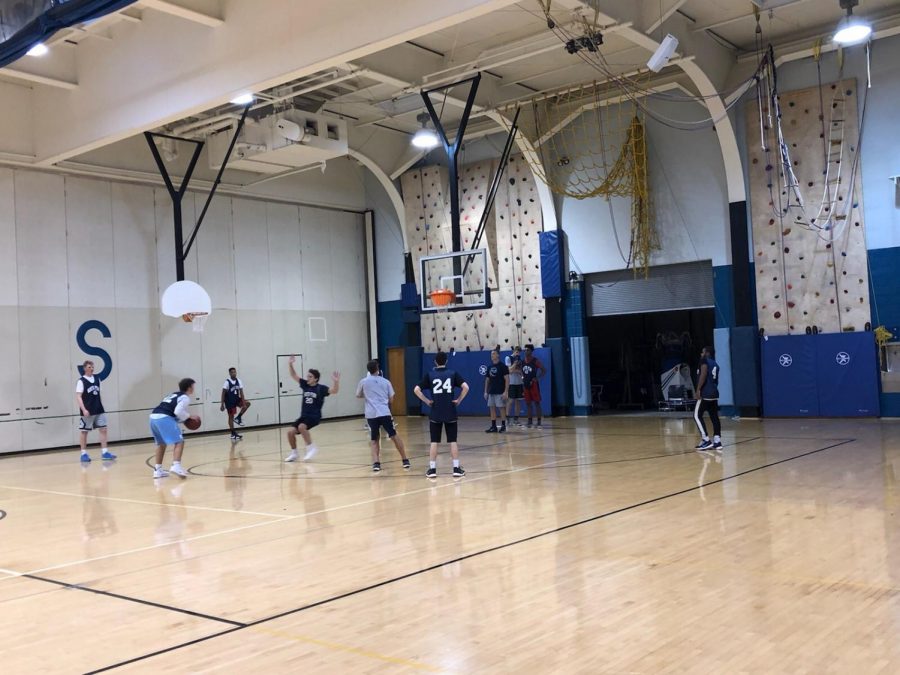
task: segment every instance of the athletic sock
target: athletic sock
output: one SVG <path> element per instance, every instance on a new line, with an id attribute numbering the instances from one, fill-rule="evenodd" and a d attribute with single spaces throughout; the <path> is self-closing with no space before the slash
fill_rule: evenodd
<path id="1" fill-rule="evenodd" d="M 436 461 L 429 461 L 429 468 L 432 469 L 436 469 Z"/>
<path id="2" fill-rule="evenodd" d="M 459 459 L 455 459 L 451 462 L 453 463 L 453 468 L 458 468 L 460 465 L 460 461 Z"/>
<path id="3" fill-rule="evenodd" d="M 155 464 L 155 468 L 156 470 L 160 470 L 162 467 L 162 465 L 160 464 Z"/>
<path id="4" fill-rule="evenodd" d="M 721 438 L 719 435 L 715 435 L 713 439 L 714 443 L 721 443 Z"/>

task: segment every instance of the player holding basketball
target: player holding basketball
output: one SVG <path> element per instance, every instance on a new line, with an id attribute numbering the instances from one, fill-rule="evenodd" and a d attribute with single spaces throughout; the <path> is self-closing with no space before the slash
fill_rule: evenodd
<path id="1" fill-rule="evenodd" d="M 457 440 L 457 407 L 469 392 L 469 386 L 457 372 L 446 367 L 448 358 L 446 353 L 438 352 L 435 357 L 435 365 L 414 389 L 415 395 L 430 408 L 430 457 L 429 468 L 425 474 L 428 479 L 437 478 L 436 463 L 439 443 L 441 442 L 442 430 L 446 432 L 446 440 L 449 445 L 453 464 L 453 476 L 457 478 L 465 475 L 465 471 L 460 464 Z M 431 391 L 432 399 L 427 398 L 422 391 Z M 454 399 L 454 392 L 457 388 L 461 390 L 459 396 Z"/>
<path id="2" fill-rule="evenodd" d="M 335 395 L 339 392 L 340 372 L 333 372 L 331 387 L 319 384 L 320 372 L 315 369 L 308 369 L 305 381 L 301 379 L 294 369 L 295 357 L 291 356 L 289 360 L 289 369 L 291 377 L 300 384 L 303 400 L 300 417 L 294 422 L 287 434 L 288 441 L 292 451 L 284 461 L 293 462 L 298 459 L 296 437 L 299 432 L 306 445 L 306 452 L 303 461 L 308 461 L 316 454 L 318 450 L 312 441 L 309 431 L 321 422 L 322 410 L 326 396 Z"/>
<path id="3" fill-rule="evenodd" d="M 185 422 L 189 419 L 193 419 L 199 424 L 201 418 L 190 414 L 189 409 L 191 397 L 194 391 L 195 379 L 185 378 L 179 382 L 179 390 L 165 397 L 149 416 L 150 428 L 156 443 L 155 466 L 153 475 L 154 479 L 166 477 L 170 472 L 184 478 L 188 475 L 181 465 L 184 442 L 182 431 L 178 422 Z M 168 445 L 173 445 L 173 462 L 168 472 L 162 468 L 162 464 L 166 449 Z"/>
<path id="4" fill-rule="evenodd" d="M 237 377 L 237 369 L 233 367 L 228 370 L 228 377 L 223 384 L 220 411 L 227 411 L 229 428 L 231 433 L 231 441 L 237 441 L 242 440 L 242 436 L 235 431 L 235 424 L 243 427 L 242 416 L 251 405 L 245 398 L 243 384 Z"/>
<path id="5" fill-rule="evenodd" d="M 514 346 L 511 356 L 506 357 L 505 364 L 509 370 L 509 384 L 507 417 L 512 417 L 512 425 L 521 426 L 519 419 L 519 412 L 524 394 L 523 387 L 522 365 L 521 358 L 521 351 L 519 346 Z"/>
<path id="6" fill-rule="evenodd" d="M 484 397 L 487 403 L 492 423 L 485 433 L 506 433 L 507 429 L 506 418 L 506 403 L 509 395 L 510 381 L 510 375 L 509 370 L 505 364 L 501 362 L 499 348 L 491 351 L 491 365 L 487 367 L 484 388 Z M 497 429 L 497 419 L 498 413 L 501 419 L 501 427 Z"/>
<path id="7" fill-rule="evenodd" d="M 356 391 L 356 397 L 365 399 L 365 415 L 367 424 L 370 431 L 370 443 L 372 454 L 373 472 L 381 472 L 380 453 L 380 432 L 383 427 L 388 436 L 392 440 L 402 459 L 403 470 L 410 470 L 410 462 L 406 454 L 403 442 L 396 432 L 390 410 L 390 404 L 394 397 L 395 392 L 390 381 L 383 377 L 377 360 L 370 360 L 367 365 L 368 375 L 360 381 Z"/>
<path id="8" fill-rule="evenodd" d="M 533 353 L 534 349 L 533 345 L 525 345 L 525 356 L 522 366 L 524 396 L 528 418 L 526 428 L 532 428 L 532 407 L 536 414 L 537 422 L 536 426 L 538 430 L 542 429 L 541 395 L 539 381 L 547 371 L 542 364 Z"/>
<path id="9" fill-rule="evenodd" d="M 694 417 L 696 423 L 701 434 L 701 440 L 696 449 L 702 451 L 711 449 L 722 450 L 721 436 L 721 424 L 719 416 L 718 400 L 719 396 L 718 387 L 719 366 L 715 359 L 715 348 L 708 346 L 702 349 L 698 375 L 697 391 L 700 395 L 695 406 Z M 703 419 L 704 412 L 708 413 L 713 426 L 714 436 L 711 442 Z"/>
<path id="10" fill-rule="evenodd" d="M 90 462 L 91 458 L 87 450 L 87 440 L 89 432 L 96 428 L 99 432 L 101 443 L 101 458 L 107 461 L 116 460 L 116 455 L 110 452 L 107 447 L 107 421 L 100 393 L 100 379 L 94 373 L 94 362 L 87 360 L 82 365 L 83 373 L 76 383 L 76 391 L 75 398 L 81 415 L 79 424 L 80 434 L 80 461 L 85 463 Z"/>

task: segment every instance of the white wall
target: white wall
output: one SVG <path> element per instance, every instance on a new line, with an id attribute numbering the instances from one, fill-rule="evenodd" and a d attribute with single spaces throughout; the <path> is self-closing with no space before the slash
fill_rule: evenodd
<path id="1" fill-rule="evenodd" d="M 371 172 L 365 171 L 364 185 L 367 207 L 373 210 L 375 229 L 375 249 L 377 292 L 377 302 L 394 301 L 400 298 L 401 285 L 405 282 L 405 268 L 403 235 L 396 211 L 383 187 Z"/>
<path id="2" fill-rule="evenodd" d="M 645 122 L 647 132 L 649 179 L 654 211 L 651 218 L 660 240 L 660 249 L 652 255 L 652 264 L 660 265 L 711 259 L 714 266 L 730 263 L 730 244 L 727 189 L 720 147 L 714 130 L 686 131 L 668 127 L 647 116 Z M 567 235 L 572 269 L 585 273 L 625 269 L 625 264 L 616 243 L 615 232 L 624 257 L 628 255 L 631 222 L 630 199 L 612 198 L 613 218 L 606 200 L 600 197 L 581 200 L 563 196 L 557 199 L 558 216 Z M 654 100 L 646 102 L 653 111 L 670 118 L 686 121 L 706 117 L 706 110 L 695 103 L 677 103 Z M 611 164 L 617 158 L 614 151 L 608 158 Z"/>
<path id="3" fill-rule="evenodd" d="M 170 201 L 165 189 L 31 171 L 0 169 L 0 339 L 6 363 L 0 371 L 0 452 L 70 445 L 78 439 L 74 387 L 78 366 L 87 356 L 76 346 L 76 331 L 87 320 L 101 320 L 113 334 L 108 340 L 90 332 L 86 342 L 109 352 L 113 368 L 102 389 L 113 441 L 147 437 L 147 412 L 186 375 L 197 379 L 195 411 L 204 417 L 204 429 L 225 428 L 225 417 L 217 408 L 228 366 L 237 367 L 253 405 L 246 417 L 250 424 L 274 424 L 277 416 L 275 354 L 302 353 L 304 367 L 318 367 L 324 374 L 339 369 L 347 375 L 347 391 L 326 403 L 325 416 L 356 414 L 362 410 L 350 390 L 368 355 L 363 226 L 360 214 L 222 196 L 216 197 L 186 264 L 186 278 L 196 280 L 210 292 L 214 309 L 203 334 L 194 333 L 188 324 L 159 314 L 159 294 L 175 279 L 174 244 Z M 328 341 L 308 341 L 308 318 L 325 318 Z M 204 195 L 187 194 L 184 206 L 185 223 L 191 224 L 202 207 Z M 100 371 L 104 360 L 91 355 Z"/>

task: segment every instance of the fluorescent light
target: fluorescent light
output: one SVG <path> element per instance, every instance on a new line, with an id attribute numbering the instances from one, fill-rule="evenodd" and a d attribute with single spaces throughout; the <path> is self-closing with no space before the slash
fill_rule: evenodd
<path id="1" fill-rule="evenodd" d="M 26 52 L 28 56 L 38 57 L 46 55 L 49 51 L 48 47 L 42 43 L 37 43 L 33 46 Z"/>
<path id="2" fill-rule="evenodd" d="M 230 104 L 241 105 L 247 105 L 253 103 L 255 100 L 255 96 L 251 93 L 243 93 L 230 100 Z"/>
<path id="3" fill-rule="evenodd" d="M 416 132 L 412 139 L 412 143 L 415 147 L 423 149 L 431 149 L 436 147 L 441 143 L 435 131 L 427 128 L 422 128 Z"/>
<path id="4" fill-rule="evenodd" d="M 845 17 L 839 22 L 837 30 L 833 37 L 834 41 L 842 45 L 853 45 L 864 41 L 868 39 L 872 32 L 872 27 L 868 23 L 861 19 L 851 15 Z"/>

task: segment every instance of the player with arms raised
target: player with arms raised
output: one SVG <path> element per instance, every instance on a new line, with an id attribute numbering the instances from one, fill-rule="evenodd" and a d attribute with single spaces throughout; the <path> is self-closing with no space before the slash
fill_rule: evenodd
<path id="1" fill-rule="evenodd" d="M 429 468 L 425 474 L 427 478 L 433 479 L 437 477 L 436 465 L 438 447 L 444 430 L 446 435 L 446 440 L 449 445 L 453 464 L 453 476 L 456 478 L 464 476 L 465 472 L 460 463 L 457 439 L 457 407 L 469 392 L 469 386 L 457 372 L 447 367 L 447 353 L 439 352 L 435 357 L 435 365 L 414 389 L 415 395 L 430 408 L 430 457 Z M 423 391 L 431 391 L 431 399 L 425 396 Z M 454 393 L 455 389 L 460 389 L 459 397 L 455 397 Z"/>
<path id="2" fill-rule="evenodd" d="M 303 461 L 308 461 L 316 454 L 318 450 L 312 441 L 309 431 L 321 422 L 323 405 L 326 397 L 330 395 L 335 395 L 339 392 L 340 372 L 333 372 L 332 387 L 319 384 L 320 372 L 315 369 L 309 369 L 305 380 L 301 380 L 294 367 L 296 359 L 293 355 L 289 358 L 289 371 L 292 378 L 299 383 L 302 393 L 303 400 L 300 417 L 293 424 L 287 433 L 288 441 L 292 451 L 284 461 L 293 462 L 299 458 L 296 439 L 298 432 L 306 443 L 306 451 Z"/>

